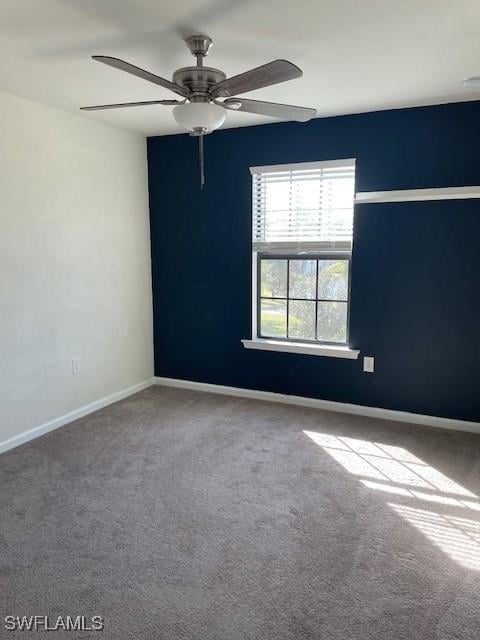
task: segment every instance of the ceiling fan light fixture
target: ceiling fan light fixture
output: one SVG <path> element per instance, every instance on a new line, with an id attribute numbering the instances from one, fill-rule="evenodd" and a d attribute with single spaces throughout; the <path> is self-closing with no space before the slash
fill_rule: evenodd
<path id="1" fill-rule="evenodd" d="M 193 102 L 176 106 L 173 110 L 173 114 L 176 121 L 181 127 L 191 132 L 202 130 L 209 133 L 219 128 L 224 123 L 226 115 L 225 109 L 212 103 L 204 102 Z"/>

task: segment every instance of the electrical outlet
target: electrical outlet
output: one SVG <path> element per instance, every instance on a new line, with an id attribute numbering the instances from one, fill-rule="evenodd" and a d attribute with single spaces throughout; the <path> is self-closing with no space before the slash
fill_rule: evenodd
<path id="1" fill-rule="evenodd" d="M 80 374 L 80 357 L 76 357 L 72 359 L 72 375 L 75 376 Z"/>
<path id="2" fill-rule="evenodd" d="M 367 356 L 363 358 L 363 371 L 366 372 L 373 373 L 374 371 L 374 357 L 368 356 Z"/>

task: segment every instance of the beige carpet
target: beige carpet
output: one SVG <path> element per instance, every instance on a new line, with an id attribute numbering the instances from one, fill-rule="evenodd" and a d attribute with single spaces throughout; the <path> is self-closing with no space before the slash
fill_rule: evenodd
<path id="1" fill-rule="evenodd" d="M 305 409 L 187 391 L 152 388 L 10 452 L 0 456 L 0 637 L 235 640 L 413 640 L 446 639 L 479 640 L 480 624 L 480 437 Z M 4 629 L 4 615 L 101 616 L 105 619 L 104 632 L 13 633 Z"/>

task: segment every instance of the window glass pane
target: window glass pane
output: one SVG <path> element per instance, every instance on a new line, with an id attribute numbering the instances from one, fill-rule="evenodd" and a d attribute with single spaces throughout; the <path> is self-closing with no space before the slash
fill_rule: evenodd
<path id="1" fill-rule="evenodd" d="M 348 296 L 348 260 L 319 260 L 318 265 L 318 298 L 329 300 L 347 300 Z"/>
<path id="2" fill-rule="evenodd" d="M 289 287 L 289 298 L 300 298 L 315 299 L 316 275 L 316 260 L 290 260 Z"/>
<path id="3" fill-rule="evenodd" d="M 318 302 L 317 336 L 318 340 L 329 342 L 338 342 L 345 343 L 347 331 L 347 302 Z"/>
<path id="4" fill-rule="evenodd" d="M 268 337 L 286 337 L 286 301 L 280 300 L 269 300 L 261 299 L 261 317 L 260 321 L 261 325 L 261 335 Z"/>
<path id="5" fill-rule="evenodd" d="M 315 339 L 315 301 L 299 301 L 291 300 L 289 304 L 289 338 L 295 338 L 313 340 Z"/>
<path id="6" fill-rule="evenodd" d="M 261 296 L 266 297 L 287 297 L 287 260 L 275 259 L 261 259 Z"/>

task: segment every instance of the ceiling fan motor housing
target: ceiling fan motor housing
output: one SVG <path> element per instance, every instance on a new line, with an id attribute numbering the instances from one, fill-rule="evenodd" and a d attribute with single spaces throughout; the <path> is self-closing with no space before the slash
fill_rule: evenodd
<path id="1" fill-rule="evenodd" d="M 173 82 L 188 89 L 192 95 L 190 101 L 202 101 L 202 95 L 204 93 L 203 101 L 209 101 L 207 94 L 210 88 L 215 84 L 226 79 L 226 74 L 216 68 L 192 66 L 179 69 L 173 73 Z"/>

